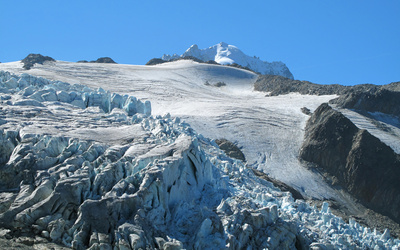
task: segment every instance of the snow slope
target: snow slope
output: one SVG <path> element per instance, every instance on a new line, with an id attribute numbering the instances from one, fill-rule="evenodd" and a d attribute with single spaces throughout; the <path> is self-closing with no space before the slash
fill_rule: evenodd
<path id="1" fill-rule="evenodd" d="M 171 56 L 169 55 L 165 55 L 161 58 L 167 61 L 181 57 L 194 57 L 206 62 L 212 60 L 218 63 L 223 65 L 227 65 L 235 63 L 245 67 L 247 67 L 254 71 L 262 74 L 279 75 L 292 79 L 294 78 L 292 74 L 284 63 L 280 62 L 269 62 L 263 61 L 258 58 L 249 56 L 245 54 L 235 46 L 222 42 L 220 43 L 205 49 L 199 49 L 197 45 L 193 45 L 188 49 L 180 56 L 175 54 Z"/>
<path id="2" fill-rule="evenodd" d="M 275 249 L 294 249 L 299 246 L 306 248 L 400 248 L 400 240 L 391 238 L 389 231 L 381 233 L 363 227 L 351 220 L 347 223 L 330 213 L 327 202 L 319 210 L 300 200 L 294 201 L 290 194 L 279 190 L 270 183 L 255 177 L 252 171 L 241 162 L 226 157 L 214 142 L 198 134 L 186 123 L 167 114 L 162 116 L 150 116 L 150 104 L 131 96 L 120 95 L 103 90 L 35 77 L 25 74 L 18 76 L 0 71 L 1 114 L 0 125 L 1 156 L 0 161 L 0 227 L 2 235 L 30 233 L 76 249 L 113 249 L 137 249 L 141 248 L 178 249 L 264 248 Z M 230 90 L 238 96 L 239 85 Z M 293 99 L 301 100 L 294 94 Z"/>
<path id="3" fill-rule="evenodd" d="M 398 117 L 391 115 L 380 113 L 381 112 L 368 113 L 368 117 L 349 109 L 344 109 L 340 108 L 338 110 L 352 121 L 358 128 L 367 130 L 373 135 L 389 146 L 398 154 L 400 154 L 400 121 Z"/>
<path id="4" fill-rule="evenodd" d="M 253 91 L 253 84 L 256 79 L 257 75 L 245 70 L 217 65 L 200 64 L 190 61 L 180 61 L 153 66 L 114 65 L 106 64 L 74 63 L 57 61 L 56 63 L 46 63 L 42 65 L 37 65 L 29 71 L 30 74 L 67 82 L 83 84 L 93 88 L 102 88 L 115 93 L 132 95 L 142 100 L 150 100 L 152 104 L 152 114 L 157 115 L 162 115 L 168 112 L 173 116 L 182 118 L 186 121 L 198 132 L 209 138 L 215 139 L 224 138 L 237 143 L 244 153 L 249 165 L 264 171 L 272 177 L 280 180 L 298 189 L 304 196 L 319 198 L 328 198 L 337 196 L 336 192 L 327 186 L 320 176 L 302 167 L 298 160 L 298 152 L 302 143 L 305 124 L 308 117 L 299 110 L 303 107 L 307 107 L 312 110 L 336 96 L 307 96 L 296 94 L 273 97 L 265 97 L 265 93 Z M 8 70 L 16 73 L 25 72 L 19 62 L 0 64 L 0 69 Z M 212 85 L 218 82 L 225 82 L 227 85 L 219 88 Z M 210 86 L 204 85 L 207 81 Z"/>

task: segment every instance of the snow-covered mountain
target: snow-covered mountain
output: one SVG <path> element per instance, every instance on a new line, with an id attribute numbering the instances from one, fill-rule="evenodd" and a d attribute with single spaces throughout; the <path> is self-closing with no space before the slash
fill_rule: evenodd
<path id="1" fill-rule="evenodd" d="M 235 63 L 244 67 L 246 67 L 256 72 L 263 74 L 276 75 L 280 75 L 288 78 L 293 79 L 293 75 L 285 64 L 281 62 L 271 62 L 263 61 L 256 57 L 252 57 L 245 54 L 239 49 L 233 45 L 229 45 L 226 43 L 222 42 L 208 48 L 203 49 L 199 49 L 197 45 L 193 45 L 188 49 L 180 56 L 176 54 L 172 55 L 163 55 L 162 59 L 167 61 L 181 57 L 194 57 L 206 62 L 212 60 L 218 63 L 223 65 L 227 65 Z"/>
<path id="2" fill-rule="evenodd" d="M 301 108 L 308 107 L 312 112 L 322 103 L 336 97 L 293 94 L 266 97 L 264 93 L 253 91 L 253 85 L 258 76 L 246 70 L 218 65 L 201 64 L 190 61 L 179 61 L 153 66 L 82 63 L 55 61 L 33 66 L 29 71 L 24 70 L 21 62 L 0 63 L 0 79 L 0 151 L 0 237 L 37 237 L 32 242 L 47 240 L 79 249 L 88 248 L 110 248 L 135 249 L 142 248 L 175 249 L 184 248 L 193 249 L 248 248 L 293 249 L 300 246 L 306 248 L 383 248 L 400 247 L 400 241 L 390 237 L 390 231 L 373 231 L 352 220 L 347 221 L 332 214 L 326 202 L 319 208 L 309 205 L 307 200 L 294 200 L 290 193 L 281 191 L 270 182 L 255 176 L 250 168 L 255 168 L 294 187 L 307 199 L 313 198 L 337 201 L 360 213 L 364 213 L 343 190 L 332 188 L 318 173 L 304 167 L 299 161 L 299 151 L 303 141 L 305 124 L 309 117 L 301 112 Z M 228 157 L 216 146 L 215 139 L 226 138 L 239 146 L 245 155 L 246 163 Z M 397 133 L 385 138 L 398 145 Z M 368 129 L 377 131 L 371 124 Z"/>

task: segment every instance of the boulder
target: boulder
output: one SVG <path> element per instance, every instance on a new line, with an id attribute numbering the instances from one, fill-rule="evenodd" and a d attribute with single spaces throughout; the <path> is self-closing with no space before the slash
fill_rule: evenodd
<path id="1" fill-rule="evenodd" d="M 227 140 L 227 139 L 222 138 L 220 139 L 215 140 L 216 144 L 220 147 L 220 149 L 224 151 L 229 157 L 237 159 L 243 161 L 245 161 L 245 157 L 243 153 L 238 146 L 237 146 L 233 143 Z"/>

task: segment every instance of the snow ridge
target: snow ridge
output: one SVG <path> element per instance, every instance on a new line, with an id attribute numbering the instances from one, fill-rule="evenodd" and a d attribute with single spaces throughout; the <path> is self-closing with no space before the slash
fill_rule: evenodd
<path id="1" fill-rule="evenodd" d="M 180 56 L 176 54 L 172 55 L 163 55 L 162 59 L 167 61 L 181 57 L 186 57 L 190 56 L 195 57 L 203 61 L 208 61 L 212 60 L 220 64 L 225 65 L 229 65 L 235 63 L 245 67 L 247 67 L 254 71 L 262 74 L 275 75 L 280 75 L 292 79 L 294 79 L 292 74 L 284 63 L 280 62 L 271 62 L 263 61 L 258 58 L 249 56 L 245 54 L 235 46 L 222 42 L 220 43 L 205 49 L 199 49 L 196 44 L 193 45 L 188 49 Z"/>
<path id="2" fill-rule="evenodd" d="M 214 142 L 197 133 L 187 124 L 167 114 L 163 116 L 149 116 L 149 112 L 135 113 L 128 107 L 138 103 L 127 97 L 124 102 L 115 100 L 118 106 L 110 110 L 114 94 L 67 83 L 55 82 L 26 75 L 17 76 L 0 71 L 1 108 L 6 114 L 0 127 L 0 199 L 0 226 L 8 228 L 10 233 L 15 230 L 24 230 L 77 249 L 93 248 L 108 249 L 152 248 L 167 249 L 199 249 L 244 248 L 295 249 L 297 245 L 307 248 L 400 248 L 400 240 L 391 238 L 389 231 L 381 233 L 363 227 L 351 220 L 347 223 L 332 214 L 326 202 L 320 210 L 301 200 L 294 201 L 289 193 L 280 191 L 270 182 L 257 178 L 243 162 L 227 157 Z M 108 141 L 104 143 L 93 138 L 77 138 L 79 133 L 53 135 L 24 132 L 24 127 L 32 125 L 36 120 L 26 122 L 20 114 L 6 111 L 15 104 L 24 101 L 22 106 L 46 123 L 52 112 L 63 111 L 63 107 L 88 111 L 91 118 L 77 116 L 75 120 L 84 119 L 85 132 L 96 130 L 106 122 L 114 134 L 126 126 L 128 131 L 135 131 L 128 140 Z M 86 107 L 76 107 L 72 102 L 61 102 L 62 91 L 88 96 Z M 63 123 L 62 114 L 58 126 Z M 93 98 L 96 93 L 99 97 Z"/>

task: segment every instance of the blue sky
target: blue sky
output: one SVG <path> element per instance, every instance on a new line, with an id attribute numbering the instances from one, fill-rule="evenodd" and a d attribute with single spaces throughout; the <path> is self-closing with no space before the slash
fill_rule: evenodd
<path id="1" fill-rule="evenodd" d="M 250 56 L 255 55 L 266 61 L 282 61 L 288 66 L 296 79 L 328 84 L 336 83 L 348 85 L 363 83 L 385 84 L 400 80 L 400 1 L 394 0 L 371 1 L 367 0 L 316 0 L 212 1 L 138 1 L 134 0 L 106 1 L 57 1 L 53 0 L 41 1 L 12 1 L 0 0 L 1 13 L 0 18 L 0 63 L 20 60 L 30 53 L 40 53 L 63 61 L 93 60 L 105 56 L 109 56 L 119 63 L 130 64 L 144 64 L 151 58 L 160 57 L 164 54 L 182 53 L 194 43 L 203 49 L 223 41 L 236 46 Z"/>

